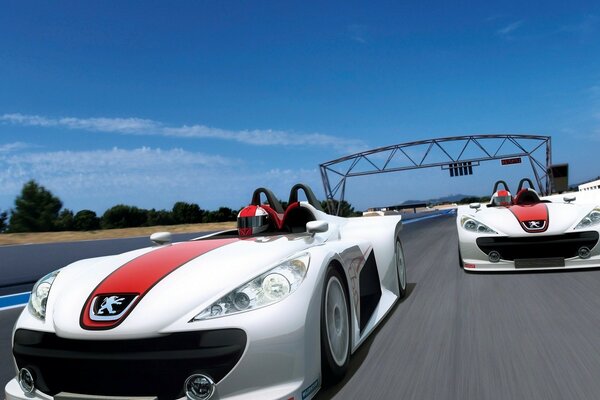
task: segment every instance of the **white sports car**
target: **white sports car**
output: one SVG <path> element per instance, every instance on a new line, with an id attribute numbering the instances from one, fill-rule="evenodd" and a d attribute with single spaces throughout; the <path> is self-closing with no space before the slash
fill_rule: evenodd
<path id="1" fill-rule="evenodd" d="M 459 241 L 459 262 L 465 270 L 476 271 L 531 270 L 600 267 L 600 245 L 598 244 L 600 228 L 600 206 L 576 204 L 574 196 L 565 196 L 562 202 L 552 202 L 540 199 L 538 195 L 532 188 L 532 182 L 527 178 L 520 181 L 516 197 L 512 197 L 505 182 L 501 181 L 497 182 L 490 203 L 483 206 L 478 203 L 471 204 L 469 209 L 457 212 L 457 225 Z M 526 182 L 530 188 L 523 188 Z"/>
<path id="2" fill-rule="evenodd" d="M 309 399 L 315 396 L 324 379 L 340 379 L 346 371 L 350 356 L 406 292 L 406 273 L 400 235 L 401 217 L 364 217 L 348 219 L 325 214 L 308 187 L 298 184 L 291 190 L 289 205 L 285 211 L 270 191 L 261 187 L 254 193 L 251 205 L 240 212 L 237 229 L 217 233 L 186 242 L 171 244 L 167 232 L 153 235 L 156 246 L 112 256 L 81 260 L 45 276 L 35 285 L 28 305 L 17 320 L 13 336 L 13 355 L 18 374 L 5 388 L 7 400 L 131 398 L 211 400 L 220 399 Z M 299 191 L 303 191 L 308 201 L 297 202 Z"/>

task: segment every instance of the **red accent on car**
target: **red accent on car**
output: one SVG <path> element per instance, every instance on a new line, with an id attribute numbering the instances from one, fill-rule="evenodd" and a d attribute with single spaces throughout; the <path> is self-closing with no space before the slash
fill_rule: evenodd
<path id="1" fill-rule="evenodd" d="M 198 257 L 211 251 L 239 240 L 240 239 L 214 239 L 212 240 L 193 241 L 162 247 L 133 259 L 110 274 L 96 287 L 87 300 L 81 314 L 80 325 L 85 329 L 110 329 L 120 324 L 150 290 L 165 277 L 180 267 Z M 100 295 L 111 295 L 113 294 L 134 294 L 139 295 L 135 302 L 120 319 L 113 321 L 94 321 L 90 319 L 89 314 L 93 299 Z"/>
<path id="2" fill-rule="evenodd" d="M 283 216 L 283 220 L 284 222 L 287 216 L 288 216 L 290 211 L 300 206 L 300 202 L 296 202 L 289 204 L 285 211 L 284 218 Z"/>
<path id="3" fill-rule="evenodd" d="M 524 205 L 514 205 L 509 208 L 510 210 L 517 219 L 524 230 L 529 233 L 539 233 L 544 232 L 548 229 L 549 221 L 549 216 L 548 209 L 545 203 L 536 203 L 538 204 Z M 532 222 L 539 222 L 541 225 L 537 228 L 533 229 L 527 224 Z"/>
<path id="4" fill-rule="evenodd" d="M 464 268 L 471 269 L 475 269 L 476 267 L 476 265 L 474 264 L 465 263 L 464 266 Z"/>

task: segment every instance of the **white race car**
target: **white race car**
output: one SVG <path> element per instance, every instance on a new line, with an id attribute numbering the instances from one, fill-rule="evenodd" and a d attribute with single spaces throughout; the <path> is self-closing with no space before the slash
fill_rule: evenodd
<path id="1" fill-rule="evenodd" d="M 237 229 L 216 233 L 186 242 L 171 244 L 167 232 L 153 235 L 156 246 L 112 256 L 82 260 L 49 274 L 35 284 L 29 303 L 18 319 L 13 334 L 13 354 L 18 374 L 6 387 L 6 399 L 16 399 L 131 398 L 211 400 L 222 399 L 309 399 L 315 396 L 324 379 L 341 379 L 347 369 L 350 356 L 406 292 L 406 273 L 400 235 L 402 224 L 399 216 L 347 218 L 325 214 L 309 188 L 300 184 L 291 189 L 289 205 L 285 211 L 270 191 L 261 187 L 255 191 L 251 205 L 240 212 Z M 298 202 L 299 191 L 304 192 L 307 201 Z"/>
<path id="2" fill-rule="evenodd" d="M 576 204 L 574 196 L 565 196 L 562 202 L 553 202 L 542 200 L 534 190 L 531 180 L 524 178 L 519 184 L 516 197 L 512 197 L 505 182 L 501 181 L 497 182 L 490 203 L 486 205 L 472 203 L 467 210 L 460 210 L 457 214 L 457 225 L 459 241 L 459 262 L 465 270 L 475 271 L 531 270 L 600 267 L 600 245 L 598 244 L 600 228 L 600 206 Z M 530 188 L 524 188 L 526 182 Z"/>

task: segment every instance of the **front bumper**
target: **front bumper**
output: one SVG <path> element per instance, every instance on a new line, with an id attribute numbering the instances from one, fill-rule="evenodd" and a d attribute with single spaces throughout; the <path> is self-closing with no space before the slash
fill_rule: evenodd
<path id="1" fill-rule="evenodd" d="M 490 236 L 476 238 L 477 247 L 487 255 L 492 251 L 496 251 L 500 254 L 502 259 L 510 261 L 517 259 L 565 258 L 566 259 L 578 257 L 578 250 L 583 247 L 591 250 L 598 244 L 599 238 L 599 232 L 587 231 L 585 232 L 573 232 L 560 235 L 542 236 L 537 236 L 533 235 L 524 237 L 498 237 Z"/>
<path id="2" fill-rule="evenodd" d="M 182 382 L 193 373 L 204 373 L 218 383 L 229 373 L 240 359 L 246 346 L 247 339 L 244 330 L 230 329 L 177 333 L 149 339 L 100 341 L 63 339 L 52 333 L 18 329 L 14 336 L 13 354 L 19 368 L 28 368 L 34 375 L 37 389 L 51 396 L 61 392 L 78 393 L 93 393 L 105 396 L 156 396 L 160 399 L 171 399 L 184 397 Z"/>
<path id="3" fill-rule="evenodd" d="M 35 346 L 21 347 L 20 339 L 14 348 L 15 358 L 19 367 L 27 366 L 28 357 L 48 361 L 40 375 L 51 374 L 54 378 L 39 384 L 33 394 L 25 394 L 15 378 L 7 384 L 5 390 L 7 400 L 50 400 L 57 391 L 75 393 L 112 396 L 156 397 L 160 400 L 184 399 L 183 388 L 186 377 L 193 373 L 205 373 L 216 379 L 216 390 L 210 400 L 279 399 L 310 399 L 317 393 L 321 382 L 320 375 L 319 296 L 312 297 L 308 285 L 303 285 L 296 293 L 283 301 L 264 308 L 233 316 L 185 324 L 186 332 L 163 332 L 178 340 L 174 348 L 172 342 L 143 342 L 150 339 L 142 339 L 137 344 L 132 340 L 123 340 L 118 350 L 110 349 L 109 344 L 90 341 L 86 344 L 71 344 L 69 340 L 55 340 L 56 335 L 37 333 L 34 337 L 57 342 L 49 348 L 43 346 L 36 351 Z M 175 368 L 172 361 L 191 360 L 198 356 L 207 358 L 210 362 L 195 362 L 191 368 Z M 201 351 L 193 356 L 188 348 L 198 342 Z M 52 365 L 51 359 L 69 358 L 68 368 L 61 362 Z M 17 330 L 30 327 L 18 321 L 15 338 L 20 337 Z M 128 367 L 119 366 L 118 359 L 129 358 Z M 223 332 L 231 337 L 225 341 Z M 60 382 L 66 386 L 55 386 Z M 100 344 L 96 349 L 92 344 Z"/>
<path id="4" fill-rule="evenodd" d="M 600 246 L 599 233 L 595 231 L 587 231 L 583 232 L 571 232 L 558 235 L 532 235 L 517 237 L 495 236 L 481 236 L 470 234 L 459 234 L 459 245 L 464 269 L 471 271 L 523 271 L 575 269 L 600 267 Z M 500 255 L 500 259 L 497 263 L 490 261 L 489 253 L 493 251 Z M 583 247 L 589 250 L 588 257 L 584 258 L 578 256 L 579 250 Z"/>

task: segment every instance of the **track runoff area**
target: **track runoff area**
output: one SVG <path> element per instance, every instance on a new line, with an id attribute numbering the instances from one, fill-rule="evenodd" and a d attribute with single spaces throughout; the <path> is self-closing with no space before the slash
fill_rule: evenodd
<path id="1" fill-rule="evenodd" d="M 17 293 L 0 296 L 0 311 L 25 306 L 29 300 L 30 294 L 29 290 L 26 292 Z M 403 224 L 409 224 L 433 218 L 439 217 L 443 215 L 453 214 L 456 210 L 447 210 L 433 213 L 427 213 L 427 215 L 422 215 L 418 214 L 412 215 L 408 218 L 403 220 Z"/>

